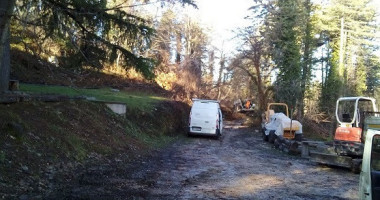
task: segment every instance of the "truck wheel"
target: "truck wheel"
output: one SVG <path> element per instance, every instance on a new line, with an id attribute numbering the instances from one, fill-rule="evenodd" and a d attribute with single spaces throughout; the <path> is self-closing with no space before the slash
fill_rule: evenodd
<path id="1" fill-rule="evenodd" d="M 267 141 L 266 142 L 268 141 L 268 137 L 265 133 L 265 129 L 266 128 L 262 129 L 262 135 L 263 141 Z"/>
<path id="2" fill-rule="evenodd" d="M 273 144 L 275 139 L 277 138 L 276 133 L 275 135 L 275 130 L 271 130 L 269 133 L 268 139 L 269 143 L 272 143 Z"/>

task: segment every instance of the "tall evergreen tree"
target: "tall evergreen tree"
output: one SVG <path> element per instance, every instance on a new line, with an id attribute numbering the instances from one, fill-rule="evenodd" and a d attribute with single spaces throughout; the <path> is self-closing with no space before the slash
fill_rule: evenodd
<path id="1" fill-rule="evenodd" d="M 330 72 L 326 78 L 326 83 L 322 89 L 321 105 L 327 109 L 333 107 L 335 100 L 340 96 L 350 96 L 363 95 L 367 88 L 366 81 L 369 68 L 364 64 L 367 56 L 372 54 L 373 50 L 371 40 L 374 36 L 377 28 L 374 26 L 375 14 L 374 8 L 369 6 L 370 0 L 361 1 L 357 0 L 332 0 L 321 17 L 323 22 L 321 29 L 327 32 L 329 40 L 328 44 L 331 51 L 331 55 L 328 63 L 330 68 Z"/>
<path id="2" fill-rule="evenodd" d="M 366 93 L 371 96 L 374 96 L 375 94 L 376 89 L 379 88 L 380 84 L 380 58 L 372 54 L 367 54 L 367 55 L 363 60 L 363 65 L 368 67 L 367 80 L 367 89 Z"/>
<path id="3" fill-rule="evenodd" d="M 290 0 L 288 1 L 277 1 L 278 9 L 276 15 L 276 19 L 274 27 L 277 34 L 273 41 L 274 48 L 275 50 L 273 58 L 279 71 L 276 83 L 276 87 L 275 98 L 280 102 L 285 102 L 291 106 L 296 106 L 297 100 L 301 92 L 300 87 L 301 80 L 300 49 L 298 38 L 300 34 L 297 30 L 297 22 L 299 19 L 299 9 L 297 0 Z"/>
<path id="4" fill-rule="evenodd" d="M 312 22 L 312 4 L 310 0 L 305 0 L 303 8 L 304 12 L 301 12 L 306 26 L 305 27 L 303 33 L 302 45 L 303 53 L 301 62 L 302 72 L 300 93 L 298 101 L 298 111 L 299 116 L 303 116 L 304 114 L 304 100 L 308 85 L 309 85 L 311 79 L 312 61 L 312 53 L 314 48 L 315 50 L 315 42 L 313 38 L 313 27 L 314 29 Z"/>

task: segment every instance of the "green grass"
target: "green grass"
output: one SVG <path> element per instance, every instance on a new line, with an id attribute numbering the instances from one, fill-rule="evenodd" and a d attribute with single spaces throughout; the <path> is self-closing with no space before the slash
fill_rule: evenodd
<path id="1" fill-rule="evenodd" d="M 127 133 L 138 140 L 143 142 L 149 146 L 155 148 L 160 148 L 165 146 L 171 142 L 177 140 L 178 138 L 179 137 L 174 137 L 163 134 L 161 134 L 157 133 L 161 131 L 158 129 L 158 126 L 152 127 L 145 126 L 143 129 L 140 127 L 136 126 L 136 124 L 132 121 L 128 121 L 127 124 L 126 129 L 126 133 Z M 151 131 L 156 131 L 157 134 L 150 134 L 147 132 L 153 132 Z M 149 130 L 153 128 L 155 130 Z"/>
<path id="2" fill-rule="evenodd" d="M 33 94 L 53 94 L 66 95 L 71 97 L 78 96 L 94 97 L 96 100 L 103 101 L 120 102 L 126 104 L 128 108 L 133 108 L 141 110 L 149 110 L 153 108 L 155 103 L 165 100 L 165 98 L 156 96 L 149 95 L 142 92 L 126 92 L 122 91 L 118 92 L 111 91 L 111 88 L 93 89 L 81 89 L 69 87 L 61 86 L 48 86 L 44 85 L 24 84 L 20 84 L 20 89 L 21 91 Z"/>

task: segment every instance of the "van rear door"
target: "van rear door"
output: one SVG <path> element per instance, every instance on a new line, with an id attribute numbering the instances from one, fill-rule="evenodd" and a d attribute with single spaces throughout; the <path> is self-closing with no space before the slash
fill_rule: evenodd
<path id="1" fill-rule="evenodd" d="M 219 126 L 220 134 L 222 134 L 223 130 L 223 117 L 221 109 L 219 107 L 218 111 L 219 121 L 220 125 Z"/>
<path id="2" fill-rule="evenodd" d="M 213 109 L 199 108 L 193 108 L 191 112 L 191 127 L 193 128 L 192 130 L 199 127 L 202 128 L 198 131 L 206 132 L 215 131 L 215 125 L 216 113 L 211 111 L 213 111 Z"/>
<path id="3" fill-rule="evenodd" d="M 380 199 L 380 131 L 376 130 L 369 129 L 366 137 L 363 157 L 362 164 L 362 170 L 360 175 L 359 192 L 359 198 L 368 200 L 375 199 Z"/>

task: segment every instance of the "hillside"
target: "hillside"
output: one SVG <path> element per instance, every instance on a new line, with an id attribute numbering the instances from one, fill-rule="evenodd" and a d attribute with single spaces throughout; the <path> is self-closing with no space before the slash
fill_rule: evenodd
<path id="1" fill-rule="evenodd" d="M 171 96 L 170 92 L 163 89 L 153 82 L 144 80 L 135 79 L 131 79 L 120 74 L 107 73 L 91 68 L 86 69 L 82 68 L 73 68 L 57 67 L 53 64 L 39 57 L 16 49 L 12 49 L 11 56 L 12 71 L 11 72 L 11 78 L 19 81 L 23 83 L 28 83 L 46 85 L 57 85 L 84 88 L 96 88 L 109 87 L 133 91 L 141 91 L 161 96 Z"/>
<path id="2" fill-rule="evenodd" d="M 79 101 L 50 102 L 50 103 L 35 101 L 0 105 L 0 198 L 18 198 L 22 199 L 41 198 L 53 191 L 56 186 L 57 181 L 66 182 L 60 178 L 65 177 L 67 182 L 75 175 L 74 171 L 79 167 L 83 167 L 88 163 L 94 162 L 98 163 L 108 159 L 114 159 L 118 154 L 131 161 L 153 150 L 181 137 L 184 132 L 188 111 L 188 105 L 178 102 L 162 100 L 154 102 L 151 106 L 141 109 L 130 106 L 125 117 L 115 114 L 102 103 L 96 103 L 83 100 Z"/>

